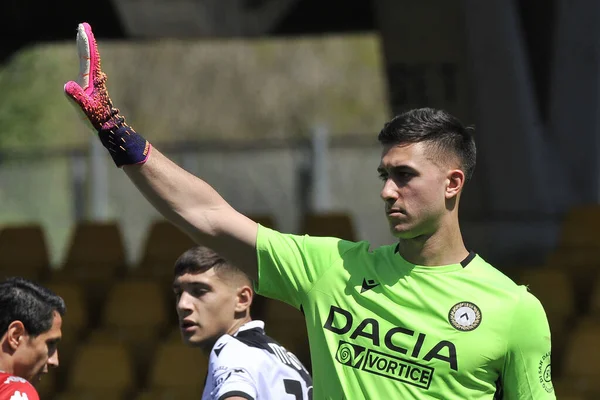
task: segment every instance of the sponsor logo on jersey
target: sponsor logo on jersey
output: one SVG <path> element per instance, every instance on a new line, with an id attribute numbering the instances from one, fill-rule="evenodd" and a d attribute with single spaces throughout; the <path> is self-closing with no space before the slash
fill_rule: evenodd
<path id="1" fill-rule="evenodd" d="M 551 376 L 551 352 L 547 352 L 547 353 L 543 355 L 538 364 L 538 369 L 539 381 L 542 386 L 546 392 L 551 393 L 554 391 Z"/>
<path id="2" fill-rule="evenodd" d="M 482 318 L 481 311 L 478 306 L 470 302 L 459 302 L 450 309 L 448 316 L 449 321 L 453 327 L 460 331 L 471 331 L 475 329 L 480 325 Z"/>
<path id="3" fill-rule="evenodd" d="M 9 400 L 29 400 L 27 395 L 26 393 L 22 393 L 19 391 L 15 391 L 13 395 L 11 396 Z"/>
<path id="4" fill-rule="evenodd" d="M 434 373 L 434 368 L 423 363 L 430 363 L 434 361 L 446 363 L 451 370 L 458 371 L 458 365 L 456 348 L 454 344 L 447 340 L 441 340 L 431 347 L 432 341 L 428 341 L 429 345 L 425 345 L 427 336 L 425 333 L 416 332 L 405 327 L 395 326 L 388 330 L 382 330 L 377 319 L 367 318 L 363 320 L 356 320 L 349 311 L 335 306 L 330 306 L 330 311 L 323 328 L 339 335 L 344 335 L 344 340 L 340 340 L 335 358 L 341 364 L 364 371 L 411 384 L 427 390 Z M 348 342 L 360 338 L 369 341 L 372 348 Z"/>
<path id="5" fill-rule="evenodd" d="M 335 359 L 342 364 L 354 368 L 367 372 L 413 385 L 425 389 L 429 389 L 434 372 L 433 368 L 408 360 L 392 355 L 384 353 L 340 340 Z"/>

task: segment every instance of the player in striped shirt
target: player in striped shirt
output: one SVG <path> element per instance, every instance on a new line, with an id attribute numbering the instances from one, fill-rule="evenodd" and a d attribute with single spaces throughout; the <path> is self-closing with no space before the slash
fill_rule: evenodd
<path id="1" fill-rule="evenodd" d="M 209 357 L 209 366 L 202 400 L 271 399 L 291 399 L 306 400 L 312 398 L 312 380 L 308 372 L 296 356 L 265 334 L 264 322 L 251 319 L 250 310 L 254 295 L 250 278 L 243 272 L 206 247 L 194 247 L 180 256 L 175 264 L 175 277 L 173 285 L 182 338 L 186 344 L 202 348 Z"/>

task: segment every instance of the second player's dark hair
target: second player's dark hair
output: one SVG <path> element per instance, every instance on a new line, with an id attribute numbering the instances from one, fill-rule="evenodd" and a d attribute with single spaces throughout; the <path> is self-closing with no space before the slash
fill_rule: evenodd
<path id="1" fill-rule="evenodd" d="M 185 252 L 176 260 L 174 270 L 175 277 L 180 276 L 186 273 L 199 273 L 214 268 L 215 272 L 223 276 L 226 274 L 234 275 L 242 277 L 249 282 L 251 282 L 250 278 L 243 271 L 231 264 L 217 253 L 207 247 L 199 246 L 195 246 Z"/>
<path id="2" fill-rule="evenodd" d="M 36 283 L 20 277 L 13 277 L 0 282 L 0 332 L 6 333 L 10 324 L 14 321 L 21 321 L 30 336 L 36 336 L 49 330 L 52 326 L 55 310 L 62 316 L 66 313 L 66 307 L 63 299 L 52 291 Z"/>
<path id="3" fill-rule="evenodd" d="M 464 126 L 460 120 L 445 111 L 431 108 L 421 108 L 408 111 L 398 115 L 384 125 L 378 136 L 379 142 L 384 145 L 424 142 L 430 142 L 440 151 L 446 154 L 454 153 L 459 159 L 467 181 L 471 178 L 475 168 L 476 160 L 476 147 L 473 135 L 473 129 Z"/>

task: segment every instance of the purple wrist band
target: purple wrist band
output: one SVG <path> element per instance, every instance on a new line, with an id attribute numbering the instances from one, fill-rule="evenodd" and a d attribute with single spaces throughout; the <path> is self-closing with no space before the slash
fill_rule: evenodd
<path id="1" fill-rule="evenodd" d="M 146 162 L 151 150 L 151 144 L 129 126 L 120 122 L 109 127 L 106 125 L 98 131 L 99 136 L 102 143 L 108 150 L 117 167 L 121 167 L 124 165 L 140 164 Z"/>

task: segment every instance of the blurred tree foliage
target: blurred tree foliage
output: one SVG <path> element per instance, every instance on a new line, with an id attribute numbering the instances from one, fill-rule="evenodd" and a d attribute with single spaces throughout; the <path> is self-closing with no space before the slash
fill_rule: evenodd
<path id="1" fill-rule="evenodd" d="M 316 125 L 325 125 L 336 135 L 378 132 L 389 113 L 383 63 L 377 37 L 372 35 L 274 39 L 130 42 L 99 42 L 104 69 L 109 77 L 108 85 L 112 98 L 131 124 L 153 141 L 180 139 L 255 139 L 282 138 L 306 134 Z M 74 42 L 36 46 L 19 52 L 0 71 L 0 148 L 17 148 L 27 146 L 78 147 L 85 144 L 90 134 L 62 93 L 63 83 L 77 76 L 78 61 Z"/>
<path id="2" fill-rule="evenodd" d="M 109 77 L 108 84 L 112 99 L 134 127 L 156 144 L 173 140 L 256 140 L 263 143 L 271 138 L 283 139 L 310 134 L 315 125 L 326 125 L 333 135 L 366 134 L 375 136 L 389 115 L 383 62 L 378 39 L 375 35 L 238 40 L 221 40 L 114 42 L 99 41 L 103 67 Z M 87 146 L 91 134 L 62 93 L 63 83 L 78 76 L 78 60 L 74 40 L 67 43 L 43 44 L 20 51 L 0 69 L 0 223 L 41 222 L 47 231 L 53 263 L 61 261 L 73 221 L 77 197 L 73 179 L 73 160 L 65 156 L 22 159 L 2 158 L 17 149 L 46 148 L 79 148 Z M 110 196 L 117 196 L 112 215 L 122 218 L 129 217 L 130 234 L 136 244 L 153 211 L 149 205 L 142 206 L 132 200 L 139 196 L 121 174 L 112 169 Z M 240 198 L 236 191 L 243 184 L 234 180 L 230 186 L 222 182 L 220 187 L 234 199 Z M 271 160 L 254 164 L 258 171 L 271 170 Z M 232 163 L 241 169 L 247 159 L 237 152 L 238 158 Z M 219 182 L 217 168 L 203 166 Z M 291 171 L 283 171 L 281 181 L 288 182 Z M 269 179 L 267 187 L 271 187 L 277 179 Z M 247 180 L 247 174 L 233 174 Z M 355 176 L 343 178 L 353 182 Z"/>
<path id="3" fill-rule="evenodd" d="M 67 61 L 72 65 L 77 62 L 77 56 L 65 57 L 67 52 L 64 46 L 49 45 L 29 48 L 15 55 L 0 71 L 0 140 L 0 147 L 7 148 L 30 146 L 36 147 L 69 143 L 68 132 L 73 130 L 72 126 L 74 117 L 73 110 L 66 107 L 67 102 L 62 93 L 62 86 L 69 72 L 73 72 L 73 68 L 68 68 Z"/>

